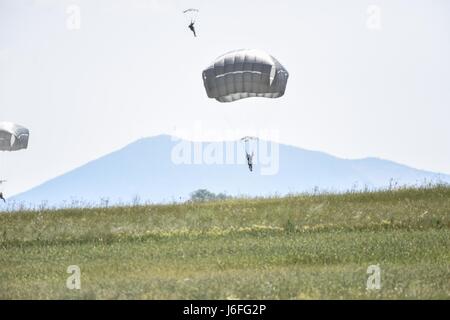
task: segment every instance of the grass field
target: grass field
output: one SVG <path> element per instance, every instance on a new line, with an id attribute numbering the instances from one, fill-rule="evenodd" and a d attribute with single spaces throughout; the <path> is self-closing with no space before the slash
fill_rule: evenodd
<path id="1" fill-rule="evenodd" d="M 0 214 L 0 299 L 344 299 L 450 299 L 450 187 L 437 186 L 427 188 L 334 195 L 304 195 L 281 198 L 224 200 L 216 202 L 156 206 L 135 206 L 119 208 L 70 209 Z M 370 265 L 379 265 L 381 272 L 381 289 L 366 291 L 367 269 Z M 81 270 L 81 290 L 66 289 L 67 269 L 68 265 L 78 265 Z"/>

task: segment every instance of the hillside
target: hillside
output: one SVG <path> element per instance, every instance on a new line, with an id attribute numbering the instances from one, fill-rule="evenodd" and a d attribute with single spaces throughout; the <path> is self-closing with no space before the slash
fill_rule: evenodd
<path id="1" fill-rule="evenodd" d="M 263 199 L 238 199 L 204 203 L 83 209 L 71 209 L 0 214 L 0 299 L 312 299 L 369 299 L 373 298 L 394 299 L 450 299 L 450 250 L 450 187 L 438 186 L 432 188 L 408 189 L 370 193 L 348 193 L 340 195 L 310 195 Z M 78 265 L 81 271 L 81 290 L 69 290 L 65 287 L 68 265 Z M 366 290 L 369 265 L 379 265 L 381 272 L 381 290 Z"/>
<path id="2" fill-rule="evenodd" d="M 12 198 L 10 202 L 22 202 L 38 205 L 45 201 L 50 205 L 85 203 L 98 203 L 103 199 L 108 199 L 109 203 L 130 203 L 135 197 L 154 203 L 164 203 L 188 199 L 190 192 L 202 188 L 218 193 L 222 192 L 232 195 L 264 196 L 273 195 L 285 195 L 291 193 L 310 192 L 316 189 L 338 192 L 350 190 L 361 190 L 365 188 L 385 188 L 394 182 L 400 185 L 417 185 L 433 181 L 450 182 L 450 176 L 415 169 L 389 161 L 373 158 L 355 160 L 341 159 L 322 152 L 310 151 L 287 145 L 279 145 L 278 151 L 271 153 L 261 149 L 253 174 L 248 171 L 245 161 L 244 147 L 242 143 L 234 144 L 231 164 L 227 164 L 226 158 L 229 154 L 224 144 L 222 148 L 223 154 L 220 158 L 225 164 L 212 163 L 215 155 L 210 143 L 204 142 L 198 145 L 201 151 L 199 164 L 194 164 L 198 157 L 194 153 L 197 147 L 186 141 L 175 140 L 168 136 L 159 136 L 139 140 L 117 151 L 102 157 Z M 182 142 L 191 147 L 191 154 L 187 156 L 192 164 L 173 162 L 173 152 Z"/>

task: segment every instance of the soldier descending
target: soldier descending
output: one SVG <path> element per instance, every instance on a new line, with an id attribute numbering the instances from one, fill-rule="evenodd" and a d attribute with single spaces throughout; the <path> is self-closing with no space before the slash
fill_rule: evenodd
<path id="1" fill-rule="evenodd" d="M 250 154 L 246 152 L 247 164 L 248 162 L 249 169 L 251 173 L 253 170 L 253 159 L 254 153 L 252 152 L 251 156 Z"/>
<path id="2" fill-rule="evenodd" d="M 193 21 L 192 20 L 188 27 L 193 33 L 196 38 L 196 33 L 194 25 L 196 23 Z"/>

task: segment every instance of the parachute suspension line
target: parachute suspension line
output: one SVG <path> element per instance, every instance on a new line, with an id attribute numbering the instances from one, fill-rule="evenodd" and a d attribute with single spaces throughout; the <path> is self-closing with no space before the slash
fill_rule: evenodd
<path id="1" fill-rule="evenodd" d="M 191 8 L 184 10 L 182 13 L 188 17 L 191 23 L 195 23 L 197 19 L 199 11 L 199 10 L 195 8 Z"/>
<path id="2" fill-rule="evenodd" d="M 256 148 L 257 150 L 257 145 L 256 141 L 259 139 L 256 137 L 247 136 L 240 139 L 244 142 L 245 151 L 247 155 L 251 155 L 252 157 L 255 153 Z"/>

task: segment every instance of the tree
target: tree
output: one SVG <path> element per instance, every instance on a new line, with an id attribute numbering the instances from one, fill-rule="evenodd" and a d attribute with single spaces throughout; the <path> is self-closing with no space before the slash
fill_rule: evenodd
<path id="1" fill-rule="evenodd" d="M 201 202 L 210 201 L 216 199 L 216 195 L 206 189 L 198 189 L 190 194 L 190 197 L 191 201 L 196 202 Z"/>

